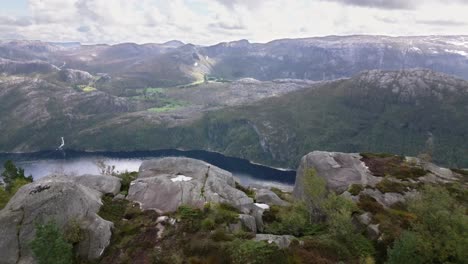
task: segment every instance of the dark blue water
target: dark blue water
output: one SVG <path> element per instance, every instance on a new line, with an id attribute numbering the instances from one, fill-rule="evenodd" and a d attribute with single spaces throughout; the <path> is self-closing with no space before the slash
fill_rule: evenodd
<path id="1" fill-rule="evenodd" d="M 221 168 L 230 172 L 244 185 L 257 186 L 257 185 L 283 187 L 289 187 L 293 185 L 295 180 L 295 171 L 278 169 L 252 163 L 248 160 L 232 157 L 228 157 L 218 153 L 198 150 L 186 151 L 171 149 L 167 150 L 145 151 L 119 152 L 89 152 L 68 150 L 60 151 L 44 151 L 32 153 L 24 153 L 18 154 L 6 153 L 0 154 L 0 162 L 2 163 L 9 159 L 13 160 L 17 165 L 25 169 L 25 173 L 31 175 L 35 178 L 40 178 L 53 173 L 64 173 L 72 175 L 89 174 L 99 174 L 98 161 L 103 162 L 107 165 L 116 167 L 116 172 L 133 171 L 137 171 L 142 161 L 153 158 L 166 157 L 187 157 L 202 160 Z"/>

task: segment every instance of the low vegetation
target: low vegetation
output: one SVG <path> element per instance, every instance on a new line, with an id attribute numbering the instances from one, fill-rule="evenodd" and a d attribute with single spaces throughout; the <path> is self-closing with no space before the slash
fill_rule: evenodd
<path id="1" fill-rule="evenodd" d="M 67 242 L 64 237 L 55 223 L 50 222 L 45 224 L 36 226 L 36 233 L 35 238 L 31 241 L 30 246 L 33 253 L 38 264 L 68 264 L 73 263 L 73 249 L 72 244 Z"/>
<path id="2" fill-rule="evenodd" d="M 361 153 L 362 159 L 373 175 L 381 177 L 390 176 L 402 180 L 414 179 L 426 175 L 427 171 L 420 167 L 414 164 L 405 161 L 405 157 L 401 156 L 386 154 L 379 154 Z"/>
<path id="3" fill-rule="evenodd" d="M 154 107 L 147 110 L 150 112 L 154 112 L 159 113 L 171 111 L 185 106 L 186 104 L 186 103 L 181 101 L 170 99 L 166 99 L 161 102 L 162 106 L 158 107 Z"/>
<path id="4" fill-rule="evenodd" d="M 462 183 L 414 185 L 408 181 L 398 181 L 386 177 L 375 187 L 383 192 L 403 192 L 410 188 L 417 188 L 420 194 L 404 203 L 400 202 L 390 207 L 384 207 L 372 197 L 361 192 L 364 187 L 358 184 L 350 186 L 349 191 L 360 198 L 356 204 L 341 196 L 327 190 L 325 181 L 312 170 L 308 170 L 304 179 L 304 192 L 308 195 L 302 200 L 292 200 L 290 195 L 278 190 L 273 191 L 290 202 L 290 206 L 272 206 L 263 213 L 264 233 L 295 236 L 288 249 L 280 249 L 273 243 L 251 240 L 256 236 L 240 223 L 239 217 L 240 211 L 228 204 L 207 203 L 202 209 L 182 205 L 164 221 L 157 221 L 161 215 L 154 211 L 142 211 L 138 204 L 108 195 L 102 197 L 103 205 L 98 213 L 101 217 L 115 223 L 111 242 L 99 260 L 91 262 L 76 257 L 76 246 L 85 236 L 78 221 L 70 221 L 61 233 L 53 221 L 37 227 L 36 236 L 30 245 L 38 263 L 79 263 L 83 264 L 108 263 L 289 263 L 461 263 L 468 258 L 466 234 L 468 229 L 467 202 L 468 194 Z M 380 237 L 371 239 L 370 231 L 356 222 L 357 216 L 369 211 L 371 224 L 379 225 Z M 137 177 L 135 171 L 115 175 L 122 179 L 121 193 L 127 193 L 130 182 Z M 254 195 L 252 190 L 237 184 L 237 188 Z M 21 173 L 16 167 L 16 172 Z"/>
<path id="5" fill-rule="evenodd" d="M 4 170 L 1 175 L 0 188 L 0 210 L 4 208 L 10 199 L 17 191 L 20 187 L 33 181 L 32 176 L 24 176 L 24 169 L 16 167 L 16 166 L 11 160 L 7 160 L 4 165 Z"/>

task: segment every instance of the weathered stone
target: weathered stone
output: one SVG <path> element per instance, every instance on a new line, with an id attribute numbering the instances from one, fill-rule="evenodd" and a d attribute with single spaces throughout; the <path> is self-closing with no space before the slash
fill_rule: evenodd
<path id="1" fill-rule="evenodd" d="M 360 195 L 364 195 L 362 194 L 368 195 L 375 199 L 376 201 L 382 205 L 387 208 L 393 205 L 398 202 L 405 202 L 406 200 L 405 195 L 398 193 L 383 193 L 376 189 L 373 189 L 367 188 L 362 191 Z"/>
<path id="2" fill-rule="evenodd" d="M 246 228 L 255 233 L 257 232 L 257 228 L 256 221 L 255 217 L 250 215 L 244 214 L 240 214 L 239 217 L 241 222 Z"/>
<path id="3" fill-rule="evenodd" d="M 299 198 L 303 196 L 304 190 L 304 178 L 308 169 L 314 169 L 319 177 L 325 178 L 328 188 L 339 193 L 346 191 L 351 184 L 357 184 L 373 186 L 381 180 L 378 178 L 370 174 L 369 170 L 361 160 L 360 154 L 350 153 L 315 151 L 304 156 L 301 160 L 300 165 L 297 171 L 296 181 L 293 193 L 295 197 Z"/>
<path id="4" fill-rule="evenodd" d="M 293 236 L 289 235 L 281 235 L 263 234 L 256 234 L 255 238 L 253 238 L 257 241 L 266 241 L 271 244 L 271 243 L 275 243 L 279 248 L 287 248 L 291 244 L 292 240 L 297 239 Z"/>
<path id="5" fill-rule="evenodd" d="M 255 219 L 257 231 L 262 232 L 263 232 L 264 228 L 263 217 L 263 213 L 265 210 L 260 207 L 253 205 L 255 206 L 252 206 L 251 214 Z"/>
<path id="6" fill-rule="evenodd" d="M 270 205 L 287 206 L 290 204 L 289 203 L 281 199 L 277 194 L 272 191 L 268 189 L 257 189 L 255 193 L 255 198 L 256 202 L 260 203 L 264 203 Z"/>
<path id="7" fill-rule="evenodd" d="M 372 240 L 376 240 L 378 239 L 380 235 L 379 224 L 371 224 L 367 226 L 366 232 L 368 237 Z"/>
<path id="8" fill-rule="evenodd" d="M 240 222 L 236 222 L 238 223 L 232 223 L 228 225 L 227 230 L 232 233 L 234 233 L 242 231 L 242 223 Z"/>
<path id="9" fill-rule="evenodd" d="M 119 178 L 113 176 L 107 175 L 106 176 L 102 175 L 90 175 L 85 175 L 74 176 L 60 175 L 54 175 L 46 176 L 40 180 L 50 180 L 56 182 L 71 181 L 76 183 L 98 191 L 104 194 L 112 194 L 117 195 L 120 191 L 121 184 Z"/>
<path id="10" fill-rule="evenodd" d="M 124 200 L 125 199 L 125 195 L 121 194 L 117 194 L 113 199 L 113 201 L 120 200 Z"/>
<path id="11" fill-rule="evenodd" d="M 371 223 L 372 218 L 372 214 L 369 212 L 367 212 L 362 214 L 358 216 L 357 217 L 358 221 L 362 224 L 367 226 L 368 225 Z"/>
<path id="12" fill-rule="evenodd" d="M 56 177 L 46 177 L 20 188 L 4 209 L 0 211 L 0 254 L 1 258 L 0 263 L 33 263 L 32 254 L 28 245 L 35 235 L 35 224 L 43 224 L 53 220 L 62 231 L 73 220 L 78 222 L 85 235 L 84 239 L 78 243 L 78 251 L 80 256 L 85 259 L 95 259 L 99 257 L 110 243 L 112 223 L 101 218 L 97 213 L 102 204 L 100 197 L 104 194 L 98 190 L 113 192 L 115 177 L 105 176 L 87 176 L 77 179 L 73 177 L 58 176 Z M 91 182 L 99 183 L 95 190 L 80 183 L 87 184 Z"/>
<path id="13" fill-rule="evenodd" d="M 138 178 L 131 183 L 127 199 L 138 202 L 143 210 L 155 210 L 161 213 L 176 211 L 181 204 L 202 208 L 206 202 L 221 203 L 226 203 L 235 207 L 245 213 L 249 213 L 252 208 L 253 200 L 243 192 L 235 188 L 235 182 L 232 174 L 224 170 L 202 161 L 188 158 L 180 158 L 170 157 L 154 160 L 146 161 L 141 165 Z"/>

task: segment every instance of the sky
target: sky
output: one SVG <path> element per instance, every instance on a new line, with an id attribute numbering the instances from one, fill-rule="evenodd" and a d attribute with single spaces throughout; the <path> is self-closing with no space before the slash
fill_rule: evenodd
<path id="1" fill-rule="evenodd" d="M 111 44 L 124 42 L 147 43 L 160 43 L 175 39 L 188 43 L 207 45 L 242 39 L 247 39 L 252 42 L 267 42 L 275 39 L 312 37 L 316 36 L 361 34 L 398 36 L 417 35 L 468 35 L 468 0 L 0 0 L 0 39 L 29 39 L 46 41 L 69 42 L 75 41 L 87 44 L 106 43 Z"/>

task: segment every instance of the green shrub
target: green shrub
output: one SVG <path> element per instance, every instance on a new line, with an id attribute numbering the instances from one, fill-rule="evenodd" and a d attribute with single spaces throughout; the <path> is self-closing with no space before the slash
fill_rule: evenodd
<path id="1" fill-rule="evenodd" d="M 103 206 L 101 206 L 100 210 L 97 214 L 102 217 L 102 218 L 115 223 L 115 222 L 120 221 L 123 217 L 125 213 L 128 202 L 129 201 L 123 200 L 113 200 L 113 197 L 110 195 L 106 195 L 102 197 Z"/>
<path id="2" fill-rule="evenodd" d="M 400 238 L 396 242 L 393 248 L 388 249 L 388 259 L 387 264 L 398 264 L 402 263 L 413 264 L 425 263 L 423 257 L 418 253 L 419 249 L 419 242 L 417 237 L 414 233 L 410 232 L 404 232 Z"/>
<path id="3" fill-rule="evenodd" d="M 18 189 L 27 184 L 31 182 L 27 179 L 23 178 L 16 178 L 10 183 L 10 187 L 8 191 L 5 187 L 5 186 L 0 185 L 0 210 L 4 208 L 9 201 L 14 195 L 18 190 Z"/>
<path id="4" fill-rule="evenodd" d="M 123 192 L 128 193 L 128 190 L 130 186 L 130 183 L 137 178 L 138 174 L 138 172 L 125 172 L 118 175 L 116 176 L 120 178 L 121 178 L 121 187 L 120 191 Z"/>
<path id="5" fill-rule="evenodd" d="M 403 194 L 406 190 L 407 192 L 407 185 L 404 184 L 399 182 L 390 180 L 386 178 L 383 179 L 383 180 L 378 183 L 377 182 L 376 188 L 383 193 L 387 193 L 391 192 L 395 193 L 399 193 Z"/>
<path id="6" fill-rule="evenodd" d="M 249 264 L 280 263 L 286 263 L 287 261 L 286 254 L 281 250 L 274 244 L 269 244 L 263 241 L 243 240 L 236 239 L 228 245 L 228 250 L 232 263 L 237 264 Z"/>
<path id="7" fill-rule="evenodd" d="M 217 242 L 227 241 L 231 241 L 235 238 L 232 235 L 227 233 L 225 229 L 226 228 L 218 228 L 211 234 L 210 238 L 213 240 Z"/>
<path id="8" fill-rule="evenodd" d="M 181 220 L 181 224 L 182 228 L 184 231 L 192 233 L 197 231 L 200 230 L 201 226 L 201 222 L 203 218 L 204 214 L 201 210 L 197 208 L 193 208 L 189 206 L 183 205 L 181 205 L 176 212 L 176 216 Z"/>
<path id="9" fill-rule="evenodd" d="M 214 206 L 212 210 L 212 216 L 216 224 L 223 224 L 236 223 L 238 220 L 239 210 L 228 204 L 222 203 Z"/>
<path id="10" fill-rule="evenodd" d="M 348 191 L 354 196 L 358 195 L 364 188 L 361 184 L 352 184 L 349 189 Z"/>
<path id="11" fill-rule="evenodd" d="M 15 183 L 16 180 L 20 180 L 19 181 L 28 183 L 33 182 L 33 180 L 32 176 L 27 176 L 27 178 L 24 174 L 24 169 L 15 166 L 15 165 L 11 160 L 7 160 L 4 164 L 4 170 L 1 174 L 5 187 L 6 191 L 14 193 L 17 191 L 12 192 L 12 188 L 14 187 Z"/>
<path id="12" fill-rule="evenodd" d="M 413 167 L 406 165 L 402 165 L 404 166 L 399 166 L 399 168 L 394 170 L 390 173 L 390 175 L 395 177 L 395 178 L 403 180 L 410 179 L 418 178 L 426 175 L 427 171 L 421 168 L 417 167 Z"/>
<path id="13" fill-rule="evenodd" d="M 374 153 L 367 152 L 363 153 L 360 153 L 360 155 L 364 158 L 369 158 L 367 159 L 376 158 L 385 158 L 394 157 L 398 157 L 398 156 L 393 154 L 387 153 Z"/>
<path id="14" fill-rule="evenodd" d="M 13 195 L 17 192 L 18 189 L 27 184 L 33 182 L 32 176 L 24 176 L 24 169 L 15 166 L 15 165 L 11 160 L 7 160 L 4 164 L 4 170 L 1 174 L 3 181 L 3 185 L 0 181 L 0 210 L 4 208 Z"/>
<path id="15" fill-rule="evenodd" d="M 214 220 L 210 218 L 207 218 L 202 220 L 201 225 L 202 230 L 208 231 L 213 230 L 215 229 L 216 225 Z"/>
<path id="16" fill-rule="evenodd" d="M 309 218 L 309 214 L 304 204 L 299 202 L 298 202 L 289 207 L 271 207 L 271 209 L 277 210 L 273 215 L 267 214 L 266 216 L 269 222 L 265 221 L 265 232 L 274 234 L 279 235 L 293 235 L 298 237 L 308 235 L 313 235 L 319 233 L 323 230 L 323 225 L 319 224 L 312 223 Z M 269 211 L 265 211 L 266 214 Z"/>
<path id="17" fill-rule="evenodd" d="M 249 187 L 245 187 L 240 184 L 241 183 L 235 182 L 235 186 L 237 190 L 238 189 L 242 191 L 249 197 L 253 199 L 255 198 L 255 191 L 253 189 Z"/>
<path id="18" fill-rule="evenodd" d="M 59 230 L 55 223 L 51 222 L 43 225 L 37 225 L 35 238 L 31 241 L 30 246 L 33 253 L 38 263 L 39 264 L 69 264 L 73 262 L 73 258 L 72 245 L 66 242 L 62 234 Z"/>
<path id="19" fill-rule="evenodd" d="M 65 229 L 64 236 L 65 241 L 69 242 L 67 243 L 75 244 L 83 240 L 84 238 L 83 230 L 81 228 L 79 223 L 76 219 L 72 219 L 67 225 Z"/>

